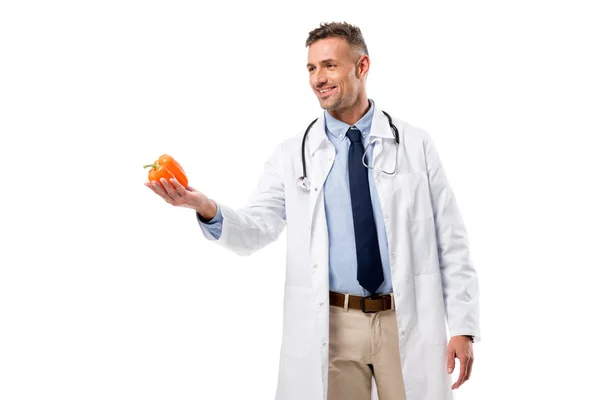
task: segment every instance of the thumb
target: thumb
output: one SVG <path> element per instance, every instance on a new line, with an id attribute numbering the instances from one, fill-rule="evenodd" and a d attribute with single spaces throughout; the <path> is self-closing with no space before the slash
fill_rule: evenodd
<path id="1" fill-rule="evenodd" d="M 186 190 L 192 191 L 193 192 L 198 191 L 189 185 L 187 187 L 186 185 Z"/>
<path id="2" fill-rule="evenodd" d="M 455 366 L 455 353 L 453 349 L 454 348 L 449 347 L 447 353 L 447 362 L 448 374 L 452 374 L 454 370 Z"/>

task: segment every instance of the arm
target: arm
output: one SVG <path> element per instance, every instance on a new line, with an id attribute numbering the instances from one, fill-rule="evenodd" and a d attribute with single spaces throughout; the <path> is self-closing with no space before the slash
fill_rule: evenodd
<path id="1" fill-rule="evenodd" d="M 206 237 L 210 239 L 207 235 L 209 231 L 217 233 L 219 214 L 221 215 L 220 227 L 221 231 L 219 237 L 213 237 L 214 242 L 240 255 L 249 255 L 277 239 L 286 225 L 285 200 L 282 166 L 282 144 L 280 144 L 265 163 L 263 172 L 258 180 L 258 184 L 243 208 L 234 209 L 222 204 L 217 204 L 218 208 L 217 214 L 211 222 L 215 222 L 215 230 L 201 226 Z"/>
<path id="2" fill-rule="evenodd" d="M 462 335 L 472 336 L 475 342 L 480 341 L 479 322 L 479 289 L 477 275 L 471 260 L 467 233 L 456 201 L 435 146 L 430 136 L 426 133 L 425 144 L 425 151 L 428 175 L 434 215 L 437 240 L 438 256 L 440 266 L 447 320 L 451 337 Z"/>

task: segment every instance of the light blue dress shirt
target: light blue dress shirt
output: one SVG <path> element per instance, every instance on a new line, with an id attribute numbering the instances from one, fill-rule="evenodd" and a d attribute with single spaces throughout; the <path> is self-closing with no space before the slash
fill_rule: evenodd
<path id="1" fill-rule="evenodd" d="M 330 290 L 341 293 L 348 293 L 363 296 L 371 294 L 360 285 L 357 279 L 357 264 L 355 240 L 348 173 L 348 157 L 350 141 L 345 134 L 351 126 L 332 117 L 329 113 L 325 111 L 325 122 L 326 134 L 330 142 L 334 145 L 336 152 L 334 163 L 324 184 L 324 199 L 329 241 L 329 280 Z M 369 185 L 383 268 L 384 280 L 377 293 L 388 293 L 392 292 L 391 276 L 386 233 L 380 202 L 373 179 L 373 170 L 369 168 L 368 173 Z M 204 220 L 196 213 L 198 222 L 206 227 L 216 239 L 220 238 L 222 226 L 222 215 L 217 202 L 217 214 L 211 221 Z M 364 147 L 368 139 L 372 122 L 374 107 L 374 102 L 369 99 L 370 109 L 355 125 L 361 131 Z M 373 143 L 367 150 L 365 161 L 366 165 L 371 165 Z"/>

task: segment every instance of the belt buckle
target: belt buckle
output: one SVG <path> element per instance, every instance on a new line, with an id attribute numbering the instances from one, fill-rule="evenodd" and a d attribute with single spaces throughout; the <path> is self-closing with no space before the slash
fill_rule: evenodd
<path id="1" fill-rule="evenodd" d="M 365 301 L 366 299 L 373 300 L 380 299 L 384 298 L 380 295 L 375 294 L 370 296 L 361 297 L 360 302 L 360 306 L 363 313 L 375 313 L 379 311 L 369 311 L 365 310 Z"/>

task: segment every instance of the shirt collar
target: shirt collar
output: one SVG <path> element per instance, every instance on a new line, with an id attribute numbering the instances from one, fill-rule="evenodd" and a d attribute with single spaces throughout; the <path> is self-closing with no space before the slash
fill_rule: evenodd
<path id="1" fill-rule="evenodd" d="M 329 143 L 328 136 L 325 129 L 325 116 L 329 114 L 327 111 L 323 111 L 317 119 L 311 129 L 306 129 L 304 137 L 307 141 L 307 147 L 309 151 L 309 155 L 312 157 L 316 151 L 320 148 L 323 143 Z M 394 140 L 394 133 L 390 128 L 388 120 L 381 109 L 378 109 L 375 103 L 371 100 L 371 106 L 373 109 L 373 116 L 369 136 L 378 141 L 384 139 Z M 399 131 L 399 140 L 402 140 L 404 127 L 404 122 L 400 120 L 396 120 Z"/>
<path id="2" fill-rule="evenodd" d="M 349 125 L 335 118 L 326 110 L 324 114 L 325 118 L 325 128 L 327 132 L 341 140 L 343 140 L 347 132 L 351 125 Z M 374 104 L 373 100 L 369 99 L 369 108 L 366 114 L 358 121 L 353 125 L 361 131 L 362 139 L 366 138 L 371 129 L 374 112 Z"/>

